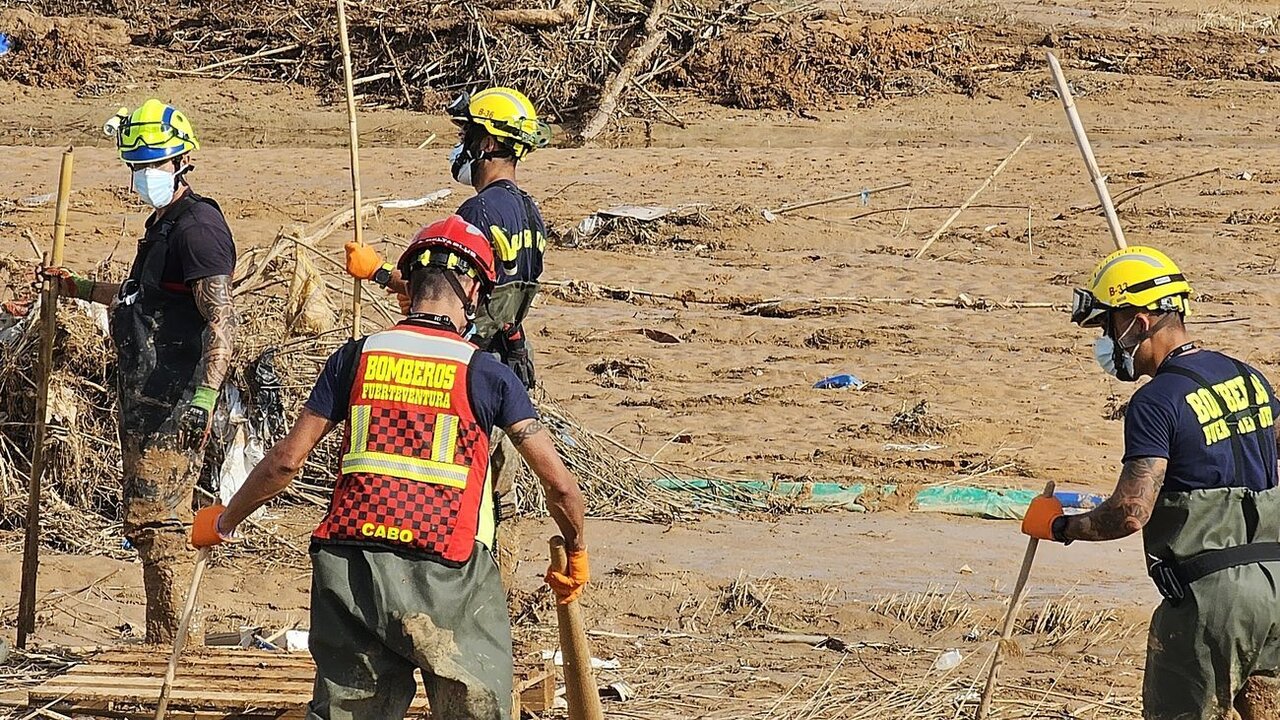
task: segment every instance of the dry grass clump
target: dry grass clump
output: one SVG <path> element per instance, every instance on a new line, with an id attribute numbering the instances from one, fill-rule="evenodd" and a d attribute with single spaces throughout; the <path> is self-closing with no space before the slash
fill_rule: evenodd
<path id="1" fill-rule="evenodd" d="M 69 552 L 121 552 L 116 525 L 120 514 L 118 477 L 121 460 L 115 418 L 114 362 L 109 342 L 98 323 L 105 322 L 105 315 L 92 316 L 89 304 L 63 301 L 58 308 L 58 329 L 54 339 L 54 361 L 49 385 L 48 430 L 42 500 L 45 543 L 52 547 Z M 38 382 L 37 359 L 42 331 L 38 301 L 27 316 L 18 320 L 4 333 L 0 348 L 0 414 L 0 530 L 20 530 L 25 524 Z M 31 277 L 33 264 L 7 255 L 0 258 L 0 273 L 10 278 Z M 122 269 L 112 266 L 101 270 L 100 277 L 117 277 Z"/>
<path id="2" fill-rule="evenodd" d="M 888 426 L 893 434 L 914 437 L 939 437 L 944 435 L 959 423 L 944 421 L 930 413 L 927 400 L 922 399 L 909 409 L 905 400 L 900 409 L 889 421 Z"/>
<path id="3" fill-rule="evenodd" d="M 1113 625 L 1119 621 L 1114 609 L 1106 608 L 1088 610 L 1084 608 L 1080 600 L 1067 596 L 1054 600 L 1048 600 L 1019 621 L 1016 629 L 1019 633 L 1045 636 L 1042 645 L 1055 646 L 1071 640 L 1086 639 L 1086 647 L 1094 645 L 1114 635 Z"/>
<path id="4" fill-rule="evenodd" d="M 929 634 L 935 634 L 969 622 L 973 615 L 972 608 L 958 597 L 958 585 L 945 593 L 938 589 L 931 589 L 925 592 L 897 593 L 881 598 L 870 607 L 872 611 L 903 623 L 918 631 Z"/>
<path id="5" fill-rule="evenodd" d="M 776 589 L 770 581 L 760 579 L 753 581 L 746 578 L 743 572 L 740 576 L 722 590 L 720 596 L 720 607 L 727 615 L 734 616 L 733 628 L 762 629 L 771 629 L 775 627 L 772 621 L 773 613 L 770 603 Z"/>

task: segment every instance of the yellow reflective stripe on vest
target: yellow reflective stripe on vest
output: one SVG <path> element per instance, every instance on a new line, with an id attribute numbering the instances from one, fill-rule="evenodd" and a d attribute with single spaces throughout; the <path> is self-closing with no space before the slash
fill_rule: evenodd
<path id="1" fill-rule="evenodd" d="M 390 476 L 407 480 L 437 484 L 462 489 L 466 487 L 469 470 L 467 466 L 452 464 L 388 453 L 367 451 L 346 453 L 343 457 L 341 472 L 345 474 L 364 473 Z"/>
<path id="2" fill-rule="evenodd" d="M 492 468 L 486 473 L 479 513 L 478 523 L 475 538 L 490 550 L 496 549 L 496 538 L 497 510 L 495 503 Z"/>
<path id="3" fill-rule="evenodd" d="M 367 447 L 372 407 L 368 405 L 353 405 L 350 409 L 349 421 L 350 425 L 350 448 L 353 453 L 361 453 L 367 450 Z"/>
<path id="4" fill-rule="evenodd" d="M 437 414 L 435 421 L 432 454 L 432 460 L 443 463 L 452 463 L 456 453 L 459 419 L 456 415 Z"/>

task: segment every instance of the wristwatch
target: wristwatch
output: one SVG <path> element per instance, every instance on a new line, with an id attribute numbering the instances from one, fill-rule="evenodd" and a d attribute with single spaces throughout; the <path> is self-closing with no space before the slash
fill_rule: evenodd
<path id="1" fill-rule="evenodd" d="M 391 263 L 384 263 L 373 273 L 371 280 L 381 286 L 386 287 L 392 278 L 392 272 L 395 268 Z"/>

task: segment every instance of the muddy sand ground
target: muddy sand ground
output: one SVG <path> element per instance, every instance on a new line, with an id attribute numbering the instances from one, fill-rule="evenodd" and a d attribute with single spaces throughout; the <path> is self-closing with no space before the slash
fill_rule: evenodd
<path id="1" fill-rule="evenodd" d="M 671 98 L 690 126 L 624 134 L 613 148 L 547 148 L 522 166 L 522 181 L 561 233 L 598 209 L 621 203 L 706 204 L 707 223 L 665 227 L 645 242 L 550 249 L 545 278 L 701 298 L 878 298 L 886 301 L 751 315 L 731 303 L 543 295 L 528 321 L 545 390 L 585 423 L 642 453 L 730 477 L 898 484 L 904 488 L 967 480 L 990 486 L 1109 491 L 1118 470 L 1122 424 L 1113 417 L 1133 388 L 1105 377 L 1091 358 L 1092 335 L 1070 326 L 1063 308 L 1018 308 L 1017 303 L 1061 303 L 1111 244 L 1092 193 L 1057 100 L 1042 92 L 1048 73 L 1038 67 L 992 75 L 976 95 L 936 94 L 825 109 L 808 117 L 720 108 L 691 97 Z M 1024 544 L 1013 523 L 922 515 L 889 502 L 877 512 L 710 519 L 668 527 L 598 521 L 588 529 L 596 580 L 584 600 L 600 657 L 616 657 L 639 699 L 609 709 L 616 716 L 810 717 L 888 717 L 960 713 L 987 656 Z M 1143 194 L 1120 208 L 1130 242 L 1161 246 L 1180 262 L 1196 289 L 1193 332 L 1201 340 L 1280 376 L 1277 211 L 1280 97 L 1269 82 L 1072 69 L 1080 107 L 1114 192 L 1217 167 L 1215 172 Z M 138 80 L 98 98 L 0 83 L 0 196 L 11 201 L 53 191 L 61 146 L 77 145 L 68 263 L 85 269 L 107 256 L 125 259 L 145 215 L 126 193 L 127 176 L 96 129 L 113 109 L 158 94 L 188 110 L 205 142 L 192 183 L 223 204 L 241 249 L 270 244 L 281 226 L 308 222 L 349 201 L 344 115 L 301 88 L 260 84 Z M 1116 717 L 1136 714 L 1147 618 L 1157 596 L 1143 576 L 1140 543 L 1042 548 L 1034 575 L 1023 656 L 1010 660 L 1001 717 Z M 391 255 L 412 231 L 462 201 L 464 190 L 447 177 L 447 139 L 416 149 L 432 133 L 453 136 L 441 117 L 380 110 L 362 115 L 364 192 L 406 198 L 452 187 L 455 195 L 434 208 L 381 211 L 366 230 Z M 38 641 L 85 645 L 116 643 L 142 625 L 137 568 L 96 558 L 49 556 L 40 589 L 74 594 L 45 606 Z M 1234 33 L 1225 18 L 1241 20 L 1234 43 L 1268 53 L 1272 36 L 1251 22 L 1268 11 L 1260 4 L 1207 11 L 1188 3 L 1073 3 L 993 5 L 1029 28 L 1112 32 L 1148 42 L 1179 33 Z M 251 621 L 275 627 L 306 618 L 306 558 L 238 557 L 217 566 L 206 593 L 212 619 L 228 627 Z M 959 221 L 919 261 L 911 257 L 935 228 L 1027 134 L 1033 138 L 978 201 Z M 0 214 L 0 250 L 30 255 L 25 229 L 44 244 L 52 214 L 48 207 Z M 534 593 L 516 628 L 522 661 L 553 643 L 549 612 Z M 760 209 L 907 180 L 907 189 L 762 220 Z M 522 586 L 536 590 L 548 524 L 526 519 Z M 776 632 L 828 633 L 851 645 L 848 653 L 778 643 Z M 0 604 L 17 602 L 18 555 L 0 555 Z M 812 390 L 815 380 L 848 371 L 870 383 L 857 392 Z M 949 674 L 930 669 L 939 650 L 958 647 L 967 659 Z M 284 525 L 301 538 L 317 513 L 294 508 Z M 929 307 L 886 300 L 955 300 L 963 294 L 977 307 Z M 924 400 L 927 422 L 891 422 Z M 923 453 L 885 448 L 924 441 L 943 446 Z M 641 328 L 674 334 L 679 344 L 654 343 Z M 344 237 L 338 232 L 323 247 L 337 255 Z"/>

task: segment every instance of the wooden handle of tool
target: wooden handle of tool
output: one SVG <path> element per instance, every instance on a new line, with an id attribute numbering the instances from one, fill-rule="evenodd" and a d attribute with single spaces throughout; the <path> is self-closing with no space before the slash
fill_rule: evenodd
<path id="1" fill-rule="evenodd" d="M 1106 177 L 1101 173 L 1090 143 L 1075 105 L 1073 97 L 1058 60 L 1050 51 L 1047 56 L 1053 80 L 1073 133 L 1088 170 L 1094 188 L 1104 212 L 1116 249 L 1126 249 L 1127 242 L 1106 183 Z"/>
<path id="2" fill-rule="evenodd" d="M 563 660 L 568 711 L 570 720 L 603 720 L 603 713 L 591 665 L 591 655 L 579 602 L 575 600 L 566 604 L 556 604 L 560 643 Z M 564 538 L 554 535 L 550 540 L 551 568 L 559 573 L 567 573 L 568 561 Z"/>
<path id="3" fill-rule="evenodd" d="M 1011 637 L 1018 611 L 1023 599 L 1026 584 L 1038 546 L 1038 538 L 1033 537 L 1028 540 L 1027 546 L 1002 627 L 1000 640 L 997 644 L 992 660 L 987 679 L 976 716 L 976 720 L 983 720 L 989 711 L 994 692 L 998 674 L 1003 662 L 1003 645 Z M 1056 483 L 1050 481 L 1046 483 L 1042 496 L 1053 497 Z"/>
<path id="4" fill-rule="evenodd" d="M 198 604 L 198 593 L 210 554 L 210 548 L 200 548 L 197 558 L 177 633 L 157 704 L 154 720 L 164 720 L 166 713 L 178 662 L 187 640 L 191 619 Z"/>
<path id="5" fill-rule="evenodd" d="M 359 142 L 351 53 L 345 10 L 345 0 L 336 0 L 337 19 L 343 66 L 347 113 L 349 121 L 349 143 L 351 176 L 354 216 L 353 220 L 354 240 L 358 245 L 363 245 L 362 211 L 362 199 L 359 158 Z M 362 282 L 358 277 L 352 281 L 352 338 L 358 338 L 361 334 L 362 306 Z"/>
<path id="6" fill-rule="evenodd" d="M 17 628 L 17 648 L 25 649 L 28 634 L 35 632 L 37 579 L 39 558 L 41 483 L 45 462 L 45 442 L 47 434 L 47 407 L 57 321 L 58 281 L 46 280 L 41 305 L 42 332 L 38 358 L 38 384 L 31 470 L 29 483 Z M 64 263 L 64 246 L 74 158 L 72 148 L 68 148 L 62 153 L 51 251 L 46 258 L 47 265 L 60 266 Z"/>

